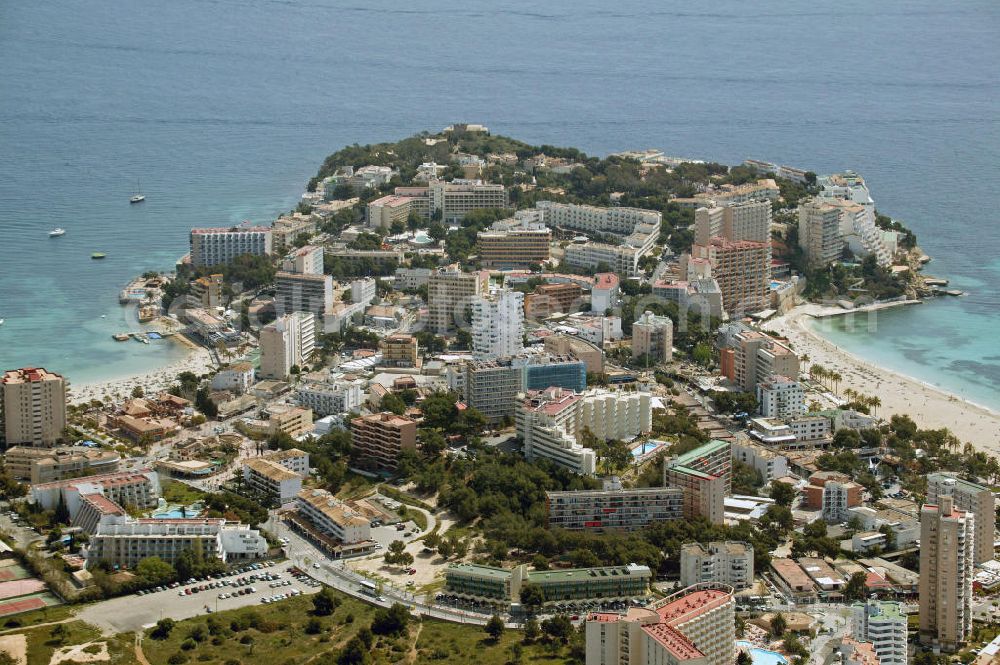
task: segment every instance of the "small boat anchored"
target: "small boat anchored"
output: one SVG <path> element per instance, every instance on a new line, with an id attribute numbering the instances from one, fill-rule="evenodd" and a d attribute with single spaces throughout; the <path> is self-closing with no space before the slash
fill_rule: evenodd
<path id="1" fill-rule="evenodd" d="M 59 237 L 65 235 L 66 231 L 61 228 L 55 228 L 48 233 L 49 237 Z"/>
<path id="2" fill-rule="evenodd" d="M 98 252 L 95 252 L 91 254 L 91 258 L 95 260 L 100 260 L 105 258 L 106 254 Z"/>
<path id="3" fill-rule="evenodd" d="M 141 188 L 138 178 L 137 181 L 136 193 L 130 197 L 130 204 L 135 204 L 141 202 L 145 200 L 145 196 L 141 193 Z"/>

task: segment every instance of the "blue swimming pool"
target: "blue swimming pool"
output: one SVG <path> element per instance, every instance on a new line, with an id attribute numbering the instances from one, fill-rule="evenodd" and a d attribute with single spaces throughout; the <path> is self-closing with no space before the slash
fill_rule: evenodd
<path id="1" fill-rule="evenodd" d="M 632 456 L 636 458 L 640 458 L 657 450 L 665 445 L 665 442 L 652 440 L 638 444 L 631 449 Z"/>
<path id="2" fill-rule="evenodd" d="M 787 665 L 788 659 L 780 653 L 758 647 L 754 647 L 750 642 L 741 640 L 736 642 L 738 647 L 746 648 L 750 654 L 754 665 Z"/>

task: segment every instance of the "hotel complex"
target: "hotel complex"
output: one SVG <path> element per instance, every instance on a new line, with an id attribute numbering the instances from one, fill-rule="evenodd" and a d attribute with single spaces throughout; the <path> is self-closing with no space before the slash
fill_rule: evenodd
<path id="1" fill-rule="evenodd" d="M 585 627 L 586 643 L 586 665 L 647 665 L 652 663 L 668 665 L 732 665 L 735 659 L 735 603 L 731 588 L 724 585 L 702 584 L 686 588 L 647 607 L 632 607 L 625 614 L 609 613 L 593 613 L 587 616 Z"/>
<path id="2" fill-rule="evenodd" d="M 972 625 L 972 606 L 975 528 L 973 515 L 955 508 L 953 496 L 940 496 L 938 504 L 924 504 L 920 513 L 919 631 L 921 643 L 948 652 L 956 651 L 965 643 Z"/>
<path id="3" fill-rule="evenodd" d="M 261 256 L 266 256 L 272 254 L 272 230 L 268 227 L 258 227 L 242 226 L 215 228 L 195 228 L 190 231 L 190 257 L 192 265 L 196 267 L 206 267 L 222 265 L 230 262 L 238 256 L 246 254 Z"/>
<path id="4" fill-rule="evenodd" d="M 688 518 L 701 516 L 716 524 L 724 524 L 724 498 L 731 493 L 731 446 L 729 442 L 716 440 L 675 458 L 664 458 L 664 486 L 680 487 L 684 492 L 684 515 Z"/>

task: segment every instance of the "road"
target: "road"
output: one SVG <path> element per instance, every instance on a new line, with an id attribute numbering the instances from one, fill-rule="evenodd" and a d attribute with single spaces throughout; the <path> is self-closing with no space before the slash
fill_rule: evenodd
<path id="1" fill-rule="evenodd" d="M 265 527 L 273 534 L 288 539 L 289 544 L 286 548 L 287 555 L 290 560 L 318 580 L 342 592 L 371 604 L 387 607 L 395 602 L 401 603 L 415 613 L 437 619 L 465 624 L 486 625 L 489 615 L 429 604 L 411 593 L 387 583 L 383 583 L 380 598 L 374 598 L 362 592 L 360 582 L 366 578 L 346 568 L 343 561 L 333 561 L 307 541 L 283 524 L 272 518 Z"/>

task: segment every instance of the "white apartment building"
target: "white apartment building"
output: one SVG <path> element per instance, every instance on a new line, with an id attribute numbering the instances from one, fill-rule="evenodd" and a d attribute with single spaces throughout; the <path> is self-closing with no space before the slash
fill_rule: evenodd
<path id="1" fill-rule="evenodd" d="M 616 273 L 599 273 L 594 276 L 594 284 L 591 291 L 591 310 L 595 312 L 602 313 L 616 306 L 619 295 L 619 279 Z"/>
<path id="2" fill-rule="evenodd" d="M 320 318 L 334 306 L 332 275 L 320 274 L 303 274 L 280 271 L 275 274 L 275 283 L 276 291 L 274 305 L 275 311 L 279 316 L 296 312 L 310 312 Z"/>
<path id="3" fill-rule="evenodd" d="M 502 289 L 491 295 L 474 297 L 471 304 L 473 349 L 474 357 L 479 360 L 486 360 L 517 355 L 523 351 L 524 323 L 524 295 L 520 292 L 507 289 Z"/>
<path id="4" fill-rule="evenodd" d="M 543 213 L 543 221 L 548 225 L 591 233 L 610 234 L 625 236 L 630 235 L 639 224 L 655 225 L 658 232 L 662 217 L 661 213 L 657 211 L 626 207 L 615 207 L 605 208 L 587 205 L 581 205 L 539 200 L 535 207 Z"/>
<path id="5" fill-rule="evenodd" d="M 577 443 L 585 427 L 599 439 L 630 439 L 651 429 L 651 399 L 647 393 L 616 393 L 604 391 L 592 391 L 581 394 L 559 388 L 549 388 L 544 390 L 531 391 L 518 396 L 515 411 L 516 432 L 524 443 L 523 450 L 526 459 L 545 458 L 583 474 L 593 474 L 596 468 L 596 452 Z"/>
<path id="6" fill-rule="evenodd" d="M 789 474 L 787 458 L 768 448 L 755 443 L 744 435 L 738 435 L 732 443 L 732 451 L 733 459 L 749 466 L 760 472 L 766 484 Z"/>
<path id="7" fill-rule="evenodd" d="M 264 378 L 283 380 L 289 377 L 291 367 L 304 365 L 312 355 L 315 345 L 315 316 L 308 312 L 294 312 L 280 317 L 261 329 L 259 342 L 260 352 L 260 376 Z"/>
<path id="8" fill-rule="evenodd" d="M 74 519 L 82 506 L 83 496 L 97 494 L 101 495 L 121 506 L 142 509 L 149 509 L 157 506 L 160 490 L 158 474 L 150 469 L 144 469 L 133 472 L 122 472 L 64 480 L 33 485 L 31 489 L 32 500 L 44 510 L 54 510 L 62 499 L 67 508 L 70 518 Z"/>
<path id="9" fill-rule="evenodd" d="M 220 370 L 213 376 L 211 386 L 213 390 L 227 390 L 241 395 L 247 393 L 254 382 L 254 369 L 251 363 L 244 362 L 239 362 L 228 366 Z"/>
<path id="10" fill-rule="evenodd" d="M 279 505 L 291 502 L 302 489 L 302 476 L 286 468 L 280 463 L 261 457 L 257 457 L 244 460 L 242 468 L 243 478 L 249 487 L 264 494 Z"/>
<path id="11" fill-rule="evenodd" d="M 841 173 L 817 177 L 817 183 L 820 187 L 818 198 L 841 207 L 841 232 L 856 255 L 863 256 L 875 254 L 879 264 L 885 266 L 891 263 L 892 253 L 884 240 L 882 232 L 875 224 L 876 214 L 875 203 L 863 178 L 854 172 L 848 171 Z"/>
<path id="12" fill-rule="evenodd" d="M 351 299 L 352 303 L 362 303 L 369 306 L 375 299 L 377 294 L 377 287 L 376 280 L 371 278 L 364 278 L 355 280 L 350 283 Z"/>
<path id="13" fill-rule="evenodd" d="M 907 640 L 907 617 L 900 603 L 894 602 L 873 600 L 862 603 L 856 603 L 851 606 L 852 634 L 856 640 L 871 642 L 881 665 L 906 665 L 908 661 Z"/>
<path id="14" fill-rule="evenodd" d="M 220 228 L 195 228 L 190 231 L 190 256 L 192 264 L 196 267 L 216 266 L 231 262 L 235 257 L 245 254 L 264 256 L 272 254 L 272 231 L 269 227 L 236 226 Z"/>
<path id="15" fill-rule="evenodd" d="M 266 452 L 262 457 L 269 460 L 279 463 L 287 469 L 304 477 L 309 474 L 309 453 L 296 448 L 277 450 Z"/>
<path id="16" fill-rule="evenodd" d="M 309 488 L 300 491 L 296 498 L 296 506 L 300 514 L 313 524 L 317 530 L 346 544 L 353 544 L 370 540 L 370 521 L 340 501 L 326 490 Z"/>
<path id="17" fill-rule="evenodd" d="M 395 277 L 394 288 L 398 290 L 415 290 L 422 286 L 429 284 L 430 276 L 433 271 L 429 268 L 405 268 L 399 267 L 395 273 Z"/>
<path id="18" fill-rule="evenodd" d="M 144 558 L 156 556 L 172 565 L 184 550 L 200 551 L 205 559 L 217 558 L 227 562 L 259 558 L 267 554 L 268 546 L 265 538 L 256 530 L 244 524 L 230 523 L 221 518 L 137 519 L 122 515 L 107 515 L 102 517 L 96 532 L 90 536 L 85 555 L 87 568 L 93 568 L 99 561 L 123 568 L 133 568 Z"/>
<path id="19" fill-rule="evenodd" d="M 802 387 L 798 382 L 779 375 L 772 375 L 768 380 L 757 384 L 757 397 L 761 416 L 768 418 L 793 418 L 803 414 L 806 410 L 805 393 Z"/>
<path id="20" fill-rule="evenodd" d="M 312 245 L 306 245 L 291 252 L 283 259 L 282 266 L 282 271 L 300 274 L 323 274 L 323 269 L 324 251 L 322 246 Z"/>
<path id="21" fill-rule="evenodd" d="M 305 383 L 298 386 L 296 390 L 296 402 L 301 406 L 309 408 L 316 414 L 320 416 L 343 414 L 353 411 L 359 410 L 364 399 L 363 382 L 359 380 L 350 381 L 344 380 L 336 380 L 328 383 Z"/>
<path id="22" fill-rule="evenodd" d="M 746 589 L 753 585 L 754 573 L 754 549 L 749 543 L 732 541 L 716 541 L 704 546 L 698 543 L 689 543 L 682 546 L 680 562 L 680 582 L 685 587 L 705 582 L 711 582 L 729 585 L 737 590 Z"/>

